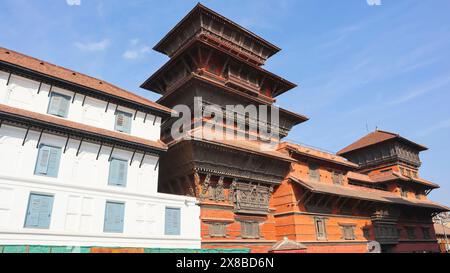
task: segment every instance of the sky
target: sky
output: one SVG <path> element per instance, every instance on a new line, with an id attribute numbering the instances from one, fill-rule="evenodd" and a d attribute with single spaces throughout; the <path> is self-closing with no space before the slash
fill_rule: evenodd
<path id="1" fill-rule="evenodd" d="M 407 138 L 427 146 L 429 150 L 421 153 L 422 164 L 420 176 L 439 184 L 441 188 L 430 193 L 430 199 L 450 206 L 450 91 L 450 0 L 339 0 L 206 0 L 202 3 L 283 49 L 266 62 L 265 68 L 299 85 L 298 87 L 278 97 L 276 105 L 308 116 L 311 120 L 295 127 L 288 136 L 289 140 L 336 152 L 376 128 L 398 133 Z M 168 57 L 152 50 L 153 46 L 182 18 L 194 7 L 197 1 L 184 0 L 0 0 L 0 46 L 4 47 L 105 80 L 153 100 L 160 96 L 139 88 L 141 83 L 167 61 Z"/>

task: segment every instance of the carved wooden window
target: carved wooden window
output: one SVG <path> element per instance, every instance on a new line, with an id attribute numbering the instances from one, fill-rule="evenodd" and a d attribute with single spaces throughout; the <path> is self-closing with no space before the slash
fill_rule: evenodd
<path id="1" fill-rule="evenodd" d="M 241 223 L 241 237 L 244 238 L 251 239 L 255 239 L 260 237 L 259 223 L 257 222 L 244 221 L 242 222 Z"/>
<path id="2" fill-rule="evenodd" d="M 404 197 L 408 197 L 408 192 L 406 188 L 405 187 L 401 187 L 400 190 L 401 196 Z"/>
<path id="3" fill-rule="evenodd" d="M 309 163 L 309 177 L 311 181 L 316 181 L 316 182 L 320 181 L 319 167 L 318 166 L 316 163 Z"/>
<path id="4" fill-rule="evenodd" d="M 342 239 L 347 240 L 355 240 L 354 227 L 353 225 L 343 225 L 341 226 L 342 230 Z"/>
<path id="5" fill-rule="evenodd" d="M 326 240 L 327 238 L 326 234 L 325 219 L 323 218 L 315 218 L 314 221 L 315 222 L 316 236 L 317 240 Z"/>
<path id="6" fill-rule="evenodd" d="M 407 169 L 406 172 L 406 176 L 408 177 L 412 177 L 411 172 L 411 170 Z"/>
<path id="7" fill-rule="evenodd" d="M 227 224 L 225 223 L 210 223 L 209 226 L 209 235 L 212 237 L 226 237 L 226 228 Z"/>
<path id="8" fill-rule="evenodd" d="M 400 168 L 401 173 L 402 175 L 406 175 L 406 170 L 404 168 Z"/>
<path id="9" fill-rule="evenodd" d="M 370 228 L 366 227 L 361 230 L 363 230 L 363 234 L 364 238 L 366 238 L 368 241 L 370 238 Z"/>
<path id="10" fill-rule="evenodd" d="M 416 191 L 415 196 L 416 199 L 420 199 L 421 197 L 421 192 L 420 191 Z"/>
<path id="11" fill-rule="evenodd" d="M 407 235 L 408 239 L 416 239 L 415 228 L 413 227 L 406 227 Z"/>
<path id="12" fill-rule="evenodd" d="M 423 235 L 423 239 L 429 239 L 431 238 L 430 233 L 430 228 L 426 227 L 423 227 L 422 230 Z"/>
<path id="13" fill-rule="evenodd" d="M 332 177 L 334 185 L 335 184 L 342 185 L 343 183 L 343 174 L 338 172 L 333 172 Z"/>

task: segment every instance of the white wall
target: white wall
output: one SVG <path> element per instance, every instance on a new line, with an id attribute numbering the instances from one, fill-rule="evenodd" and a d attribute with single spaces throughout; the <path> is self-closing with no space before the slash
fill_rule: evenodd
<path id="1" fill-rule="evenodd" d="M 17 75 L 12 75 L 8 86 L 6 86 L 9 74 L 0 70 L 0 104 L 3 104 L 39 113 L 46 114 L 48 109 L 49 99 L 48 94 L 50 90 L 50 86 L 42 83 L 41 90 L 38 95 L 37 93 L 40 83 Z M 84 107 L 82 103 L 85 95 L 78 94 L 70 105 L 67 119 L 77 122 L 93 126 L 110 130 L 114 130 L 116 104 L 110 104 L 106 113 L 105 112 L 107 102 L 90 97 L 86 97 Z M 127 112 L 133 115 L 130 134 L 139 137 L 151 140 L 158 140 L 160 136 L 161 117 L 157 117 L 154 124 L 155 116 L 151 114 L 147 115 L 146 121 L 144 124 L 145 113 L 139 111 L 135 121 L 134 118 L 135 110 L 119 106 L 117 110 Z M 55 87 L 51 91 L 74 97 L 74 92 Z"/>
<path id="2" fill-rule="evenodd" d="M 70 140 L 66 153 L 62 154 L 57 178 L 33 175 L 38 152 L 37 143 L 40 132 L 30 131 L 26 143 L 22 146 L 25 129 L 3 124 L 0 130 L 0 245 L 26 244 L 97 246 L 138 247 L 200 248 L 200 210 L 194 198 L 157 193 L 158 170 L 156 166 L 157 157 L 147 155 L 140 169 L 139 167 L 142 154 L 136 154 L 132 164 L 128 168 L 127 187 L 108 186 L 109 165 L 108 159 L 112 148 L 104 146 L 98 160 L 95 159 L 100 145 L 84 142 L 77 158 L 78 140 Z M 36 229 L 24 228 L 25 217 L 30 193 L 50 194 L 54 196 L 53 210 L 49 229 Z M 103 228 L 105 205 L 106 201 L 117 201 L 125 203 L 124 231 L 120 234 L 103 233 Z M 165 206 L 181 208 L 181 236 L 164 236 Z M 42 144 L 64 147 L 66 138 L 44 133 L 41 139 Z M 112 155 L 129 161 L 132 156 L 132 152 L 115 149 Z"/>

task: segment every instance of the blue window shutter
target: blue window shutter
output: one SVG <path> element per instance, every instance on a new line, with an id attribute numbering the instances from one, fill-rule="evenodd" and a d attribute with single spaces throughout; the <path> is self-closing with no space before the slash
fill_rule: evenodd
<path id="1" fill-rule="evenodd" d="M 129 133 L 131 132 L 131 127 L 132 115 L 128 113 L 125 113 L 125 117 L 124 132 Z"/>
<path id="2" fill-rule="evenodd" d="M 36 228 L 49 228 L 50 224 L 53 202 L 53 196 L 42 195 L 36 194 L 30 194 L 30 196 L 25 223 L 25 227 Z"/>
<path id="3" fill-rule="evenodd" d="M 109 178 L 108 184 L 111 185 L 122 186 L 126 186 L 127 179 L 127 175 L 128 163 L 127 161 L 114 158 L 112 158 L 110 163 Z"/>
<path id="4" fill-rule="evenodd" d="M 36 163 L 35 174 L 46 175 L 48 170 L 49 158 L 50 160 L 51 147 L 50 147 L 43 145 L 42 145 L 39 150 L 37 161 Z"/>
<path id="5" fill-rule="evenodd" d="M 60 163 L 61 153 L 61 148 L 51 147 L 50 152 L 50 154 L 48 163 L 47 176 L 56 177 L 58 176 L 59 167 Z"/>
<path id="6" fill-rule="evenodd" d="M 116 115 L 115 130 L 122 132 L 129 133 L 130 133 L 131 129 L 131 120 L 132 116 L 131 114 L 120 111 L 117 111 Z"/>
<path id="7" fill-rule="evenodd" d="M 168 235 L 180 235 L 180 209 L 178 208 L 170 208 L 166 207 L 165 212 L 165 234 Z"/>
<path id="8" fill-rule="evenodd" d="M 67 117 L 69 105 L 70 105 L 70 98 L 71 97 L 56 93 L 51 93 L 51 95 L 48 110 L 48 114 L 50 114 L 62 117 Z"/>
<path id="9" fill-rule="evenodd" d="M 62 96 L 62 98 L 59 105 L 58 110 L 58 115 L 61 117 L 67 117 L 68 113 L 68 109 L 70 104 L 70 97 L 66 96 Z"/>
<path id="10" fill-rule="evenodd" d="M 35 171 L 35 174 L 53 177 L 57 177 L 60 163 L 61 153 L 61 148 L 54 147 L 43 145 L 42 144 L 39 150 Z"/>
<path id="11" fill-rule="evenodd" d="M 124 203 L 108 202 L 106 204 L 105 214 L 104 225 L 104 231 L 107 232 L 112 232 L 121 233 L 123 232 L 124 216 L 124 209 L 125 207 Z"/>

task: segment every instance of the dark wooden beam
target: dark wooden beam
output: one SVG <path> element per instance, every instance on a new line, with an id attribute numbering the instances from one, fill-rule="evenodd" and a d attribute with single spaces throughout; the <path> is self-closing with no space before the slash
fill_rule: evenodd
<path id="1" fill-rule="evenodd" d="M 146 154 L 146 152 L 144 152 L 142 157 L 141 160 L 139 167 L 140 169 L 142 167 Z"/>
<path id="2" fill-rule="evenodd" d="M 338 209 L 341 210 L 344 205 L 348 202 L 349 198 L 344 198 L 344 199 L 343 203 L 342 201 Z"/>
<path id="3" fill-rule="evenodd" d="M 207 65 L 209 62 L 212 55 L 212 50 L 209 50 L 208 54 L 203 64 L 203 66 Z"/>
<path id="4" fill-rule="evenodd" d="M 329 196 L 331 197 L 327 199 L 324 205 L 324 207 L 328 207 L 329 203 L 333 200 L 334 200 L 334 197 L 333 196 Z"/>
<path id="5" fill-rule="evenodd" d="M 197 67 L 198 69 L 199 65 L 196 59 L 194 59 L 196 58 L 191 55 L 193 54 L 188 53 L 187 56 L 189 56 L 193 62 L 196 68 Z"/>
<path id="6" fill-rule="evenodd" d="M 132 157 L 130 161 L 130 164 L 129 165 L 131 166 L 134 159 L 136 153 L 136 149 L 135 149 L 132 155 Z"/>
<path id="7" fill-rule="evenodd" d="M 40 93 L 42 86 L 43 83 L 41 82 L 40 81 L 37 93 L 38 95 Z"/>
<path id="8" fill-rule="evenodd" d="M 223 65 L 220 75 L 223 77 L 225 77 L 225 76 L 224 74 L 226 69 L 229 64 L 230 57 L 227 57 L 226 60 Z"/>
<path id="9" fill-rule="evenodd" d="M 157 168 L 158 168 L 160 160 L 159 156 L 158 159 L 155 165 L 154 171 L 155 169 L 155 172 Z"/>
<path id="10" fill-rule="evenodd" d="M 30 124 L 27 128 L 24 138 L 22 144 L 22 146 L 24 146 L 30 130 L 31 125 L 30 127 Z"/>
<path id="11" fill-rule="evenodd" d="M 109 163 L 111 161 L 112 155 L 114 151 L 115 148 L 115 144 L 114 144 L 110 152 L 110 153 L 108 161 Z"/>
<path id="12" fill-rule="evenodd" d="M 138 111 L 139 110 L 135 110 L 135 112 L 133 120 L 136 120 L 137 115 Z"/>
<path id="13" fill-rule="evenodd" d="M 72 105 L 74 103 L 77 93 L 75 92 L 72 98 Z"/>
<path id="14" fill-rule="evenodd" d="M 9 73 L 7 81 L 6 86 L 9 86 L 12 74 L 13 73 Z"/>
<path id="15" fill-rule="evenodd" d="M 339 202 L 340 201 L 342 197 L 340 196 L 338 196 L 335 200 L 335 202 L 333 202 L 332 207 L 334 208 L 338 206 Z"/>
<path id="16" fill-rule="evenodd" d="M 304 206 L 306 206 L 312 198 L 314 195 L 315 194 L 311 192 L 311 194 L 304 200 L 303 205 Z"/>
<path id="17" fill-rule="evenodd" d="M 108 100 L 105 110 L 105 114 L 107 112 L 110 104 L 110 103 Z"/>
<path id="18" fill-rule="evenodd" d="M 82 106 L 86 105 L 85 104 L 85 102 L 87 95 L 85 95 L 82 102 Z"/>
<path id="19" fill-rule="evenodd" d="M 41 140 L 44 130 L 45 129 L 41 129 L 40 133 L 36 147 L 36 148 L 40 148 L 39 147 Z"/>
<path id="20" fill-rule="evenodd" d="M 143 123 L 145 123 L 148 115 L 147 111 L 145 114 Z"/>
<path id="21" fill-rule="evenodd" d="M 96 158 L 96 160 L 98 160 L 103 146 L 103 144 L 101 141 L 100 145 Z"/>
<path id="22" fill-rule="evenodd" d="M 315 204 L 315 206 L 319 206 L 323 199 L 325 198 L 326 194 L 324 194 L 320 195 L 320 196 Z"/>
<path id="23" fill-rule="evenodd" d="M 82 137 L 79 144 L 76 154 L 77 158 L 78 157 L 79 153 L 80 150 L 84 139 Z"/>
<path id="24" fill-rule="evenodd" d="M 184 56 L 181 58 L 181 60 L 183 64 L 186 69 L 186 70 L 188 73 L 191 72 L 192 68 L 190 66 L 187 62 Z"/>
<path id="25" fill-rule="evenodd" d="M 66 153 L 67 148 L 70 137 L 70 135 L 68 135 L 66 140 L 64 148 L 63 153 Z"/>
<path id="26" fill-rule="evenodd" d="M 50 85 L 50 87 L 48 92 L 48 96 L 49 98 L 52 92 L 53 86 L 54 85 Z"/>

